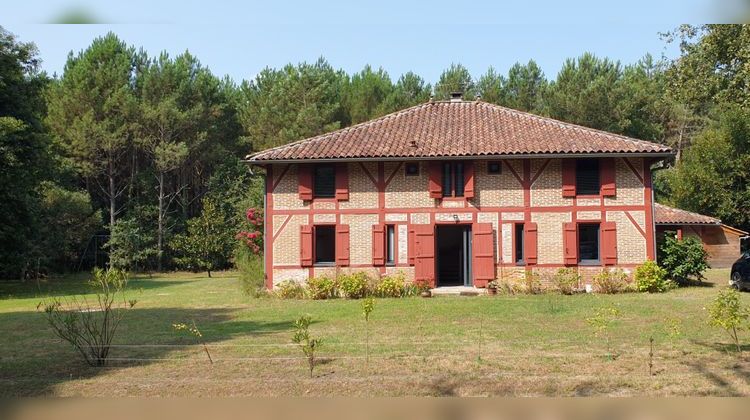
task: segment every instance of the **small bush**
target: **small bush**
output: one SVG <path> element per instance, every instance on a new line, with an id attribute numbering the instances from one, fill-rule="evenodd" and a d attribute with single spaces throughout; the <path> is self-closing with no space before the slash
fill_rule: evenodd
<path id="1" fill-rule="evenodd" d="M 728 334 L 736 347 L 738 353 L 742 351 L 739 338 L 739 332 L 748 328 L 748 320 L 750 317 L 750 310 L 742 305 L 739 293 L 733 289 L 730 289 L 720 292 L 712 303 L 708 308 L 709 316 L 709 324 L 716 327 L 724 329 Z"/>
<path id="2" fill-rule="evenodd" d="M 542 286 L 539 274 L 532 271 L 526 271 L 524 275 L 524 280 L 525 292 L 529 294 L 539 294 L 543 292 Z"/>
<path id="3" fill-rule="evenodd" d="M 333 279 L 325 276 L 316 277 L 308 279 L 307 286 L 310 298 L 318 300 L 334 298 L 337 296 L 336 283 Z"/>
<path id="4" fill-rule="evenodd" d="M 524 291 L 519 284 L 507 281 L 508 280 L 497 281 L 497 293 L 503 295 L 513 295 L 521 293 Z"/>
<path id="5" fill-rule="evenodd" d="M 594 282 L 597 292 L 605 294 L 614 294 L 626 291 L 628 282 L 628 276 L 623 270 L 619 269 L 612 270 L 610 269 L 603 269 L 600 273 L 594 276 Z"/>
<path id="6" fill-rule="evenodd" d="M 275 291 L 277 296 L 282 299 L 303 299 L 305 296 L 305 289 L 303 285 L 293 280 L 285 280 L 276 285 L 276 289 Z"/>
<path id="7" fill-rule="evenodd" d="M 357 272 L 355 273 L 339 275 L 338 284 L 339 290 L 343 295 L 344 297 L 352 299 L 358 299 L 366 296 L 368 292 L 368 288 L 370 277 L 364 272 Z"/>
<path id="8" fill-rule="evenodd" d="M 573 295 L 580 284 L 581 277 L 575 269 L 571 268 L 562 268 L 557 271 L 553 277 L 553 282 L 557 290 L 561 293 L 567 295 Z"/>
<path id="9" fill-rule="evenodd" d="M 666 270 L 667 277 L 680 285 L 686 285 L 692 280 L 703 280 L 703 273 L 706 269 L 710 268 L 707 262 L 708 255 L 699 239 L 691 237 L 680 240 L 667 235 L 665 242 L 659 249 L 658 261 L 660 266 Z"/>
<path id="10" fill-rule="evenodd" d="M 405 295 L 405 279 L 403 273 L 399 273 L 397 274 L 383 277 L 377 285 L 375 289 L 375 294 L 380 297 L 401 297 Z"/>
<path id="11" fill-rule="evenodd" d="M 649 260 L 636 268 L 634 276 L 635 285 L 635 289 L 640 292 L 657 293 L 664 292 L 672 288 L 673 283 L 666 278 L 666 270 L 661 268 L 653 261 Z"/>
<path id="12" fill-rule="evenodd" d="M 248 252 L 237 252 L 235 256 L 235 264 L 239 272 L 239 279 L 243 292 L 249 296 L 254 297 L 266 296 L 265 279 L 263 264 L 263 256 L 252 254 Z"/>

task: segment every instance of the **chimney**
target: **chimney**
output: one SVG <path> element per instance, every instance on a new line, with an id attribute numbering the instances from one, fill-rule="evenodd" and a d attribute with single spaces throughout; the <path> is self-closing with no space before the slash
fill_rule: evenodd
<path id="1" fill-rule="evenodd" d="M 453 102 L 461 102 L 463 99 L 463 93 L 459 91 L 455 91 L 450 93 L 450 101 Z"/>

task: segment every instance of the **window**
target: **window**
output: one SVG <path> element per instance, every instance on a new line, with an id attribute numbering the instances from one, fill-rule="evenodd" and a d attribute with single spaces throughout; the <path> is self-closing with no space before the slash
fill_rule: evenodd
<path id="1" fill-rule="evenodd" d="M 487 163 L 487 170 L 488 174 L 500 174 L 502 173 L 502 169 L 501 162 L 497 161 L 491 161 Z"/>
<path id="2" fill-rule="evenodd" d="M 419 174 L 419 164 L 417 163 L 407 163 L 405 166 L 405 175 L 408 176 L 418 176 Z"/>
<path id="3" fill-rule="evenodd" d="M 335 226 L 331 225 L 326 225 L 322 226 L 315 226 L 314 231 L 314 235 L 315 263 L 323 265 L 331 264 L 335 264 Z"/>
<path id="4" fill-rule="evenodd" d="M 515 260 L 517 264 L 524 264 L 524 224 L 518 222 L 515 226 Z"/>
<path id="5" fill-rule="evenodd" d="M 335 167 L 332 165 L 316 165 L 314 171 L 314 197 L 319 198 L 331 198 L 335 197 Z"/>
<path id="6" fill-rule="evenodd" d="M 599 161 L 596 159 L 578 159 L 576 162 L 576 191 L 577 195 L 600 195 L 600 180 Z"/>
<path id="7" fill-rule="evenodd" d="M 386 264 L 395 264 L 395 225 L 386 225 Z"/>
<path id="8" fill-rule="evenodd" d="M 464 166 L 462 162 L 447 162 L 443 164 L 442 183 L 443 197 L 463 197 L 464 193 Z"/>
<path id="9" fill-rule="evenodd" d="M 593 264 L 599 263 L 600 259 L 600 224 L 578 224 L 578 248 L 579 262 L 584 264 L 588 263 Z"/>

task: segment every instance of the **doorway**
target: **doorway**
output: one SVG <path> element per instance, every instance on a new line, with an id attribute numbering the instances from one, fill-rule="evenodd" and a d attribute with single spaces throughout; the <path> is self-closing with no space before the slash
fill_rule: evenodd
<path id="1" fill-rule="evenodd" d="M 438 225 L 436 229 L 437 273 L 437 287 L 450 286 L 472 286 L 471 263 L 471 225 Z"/>

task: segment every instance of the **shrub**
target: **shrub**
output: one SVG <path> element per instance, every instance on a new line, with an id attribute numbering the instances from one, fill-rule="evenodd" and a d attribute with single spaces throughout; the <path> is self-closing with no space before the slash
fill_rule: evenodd
<path id="1" fill-rule="evenodd" d="M 539 294 L 543 291 L 541 282 L 539 274 L 532 271 L 526 271 L 524 275 L 524 279 L 525 292 L 529 294 Z"/>
<path id="2" fill-rule="evenodd" d="M 303 299 L 305 296 L 305 289 L 303 285 L 293 280 L 285 280 L 276 285 L 276 289 L 275 291 L 277 296 L 283 299 Z"/>
<path id="3" fill-rule="evenodd" d="M 672 280 L 681 285 L 685 285 L 692 279 L 700 281 L 704 278 L 702 273 L 709 268 L 707 261 L 708 255 L 701 243 L 698 239 L 691 237 L 680 240 L 667 235 L 665 242 L 659 249 L 659 265 L 666 270 L 667 278 Z"/>
<path id="4" fill-rule="evenodd" d="M 673 283 L 667 279 L 665 270 L 661 268 L 653 261 L 649 260 L 636 268 L 634 276 L 635 284 L 635 289 L 640 292 L 657 293 L 664 292 L 672 288 Z"/>
<path id="5" fill-rule="evenodd" d="M 265 280 L 263 265 L 263 256 L 251 253 L 244 249 L 237 249 L 235 257 L 235 264 L 239 272 L 239 276 L 240 284 L 244 293 L 252 297 L 260 297 L 266 295 Z"/>
<path id="6" fill-rule="evenodd" d="M 741 353 L 738 332 L 747 328 L 748 320 L 750 316 L 750 311 L 741 304 L 739 293 L 733 289 L 729 289 L 720 292 L 708 309 L 709 313 L 709 324 L 723 329 L 729 334 L 736 347 L 737 351 Z"/>
<path id="7" fill-rule="evenodd" d="M 405 281 L 403 273 L 399 273 L 397 274 L 383 277 L 376 287 L 375 290 L 376 295 L 380 297 L 402 297 L 405 293 Z"/>
<path id="8" fill-rule="evenodd" d="M 43 308 L 49 324 L 57 336 L 71 344 L 83 357 L 90 366 L 102 366 L 106 364 L 113 338 L 124 315 L 125 308 L 131 308 L 136 304 L 136 300 L 127 300 L 125 294 L 127 282 L 127 272 L 114 268 L 104 270 L 96 268 L 93 273 L 93 277 L 90 284 L 96 288 L 96 299 L 92 300 L 97 306 L 90 305 L 86 299 L 68 298 L 55 298 L 41 302 L 39 306 Z M 118 308 L 114 305 L 115 300 L 122 299 L 122 307 Z"/>
<path id="9" fill-rule="evenodd" d="M 336 282 L 332 279 L 325 276 L 316 277 L 308 279 L 307 286 L 309 292 L 309 296 L 313 299 L 319 300 L 320 299 L 327 299 L 336 297 L 337 293 L 336 288 Z"/>
<path id="10" fill-rule="evenodd" d="M 594 276 L 594 284 L 598 293 L 613 294 L 624 292 L 626 289 L 628 276 L 623 270 L 619 269 L 612 270 L 610 269 L 603 269 L 600 273 Z"/>
<path id="11" fill-rule="evenodd" d="M 339 275 L 338 282 L 339 289 L 343 296 L 352 299 L 358 299 L 366 296 L 368 292 L 369 276 L 364 272 L 355 272 L 355 273 Z"/>
<path id="12" fill-rule="evenodd" d="M 572 295 L 580 284 L 581 277 L 575 269 L 571 268 L 562 268 L 557 271 L 553 277 L 553 283 L 559 292 L 566 295 Z"/>
<path id="13" fill-rule="evenodd" d="M 520 285 L 506 280 L 501 281 L 497 282 L 497 290 L 498 294 L 507 295 L 513 295 L 518 294 L 524 292 Z"/>

